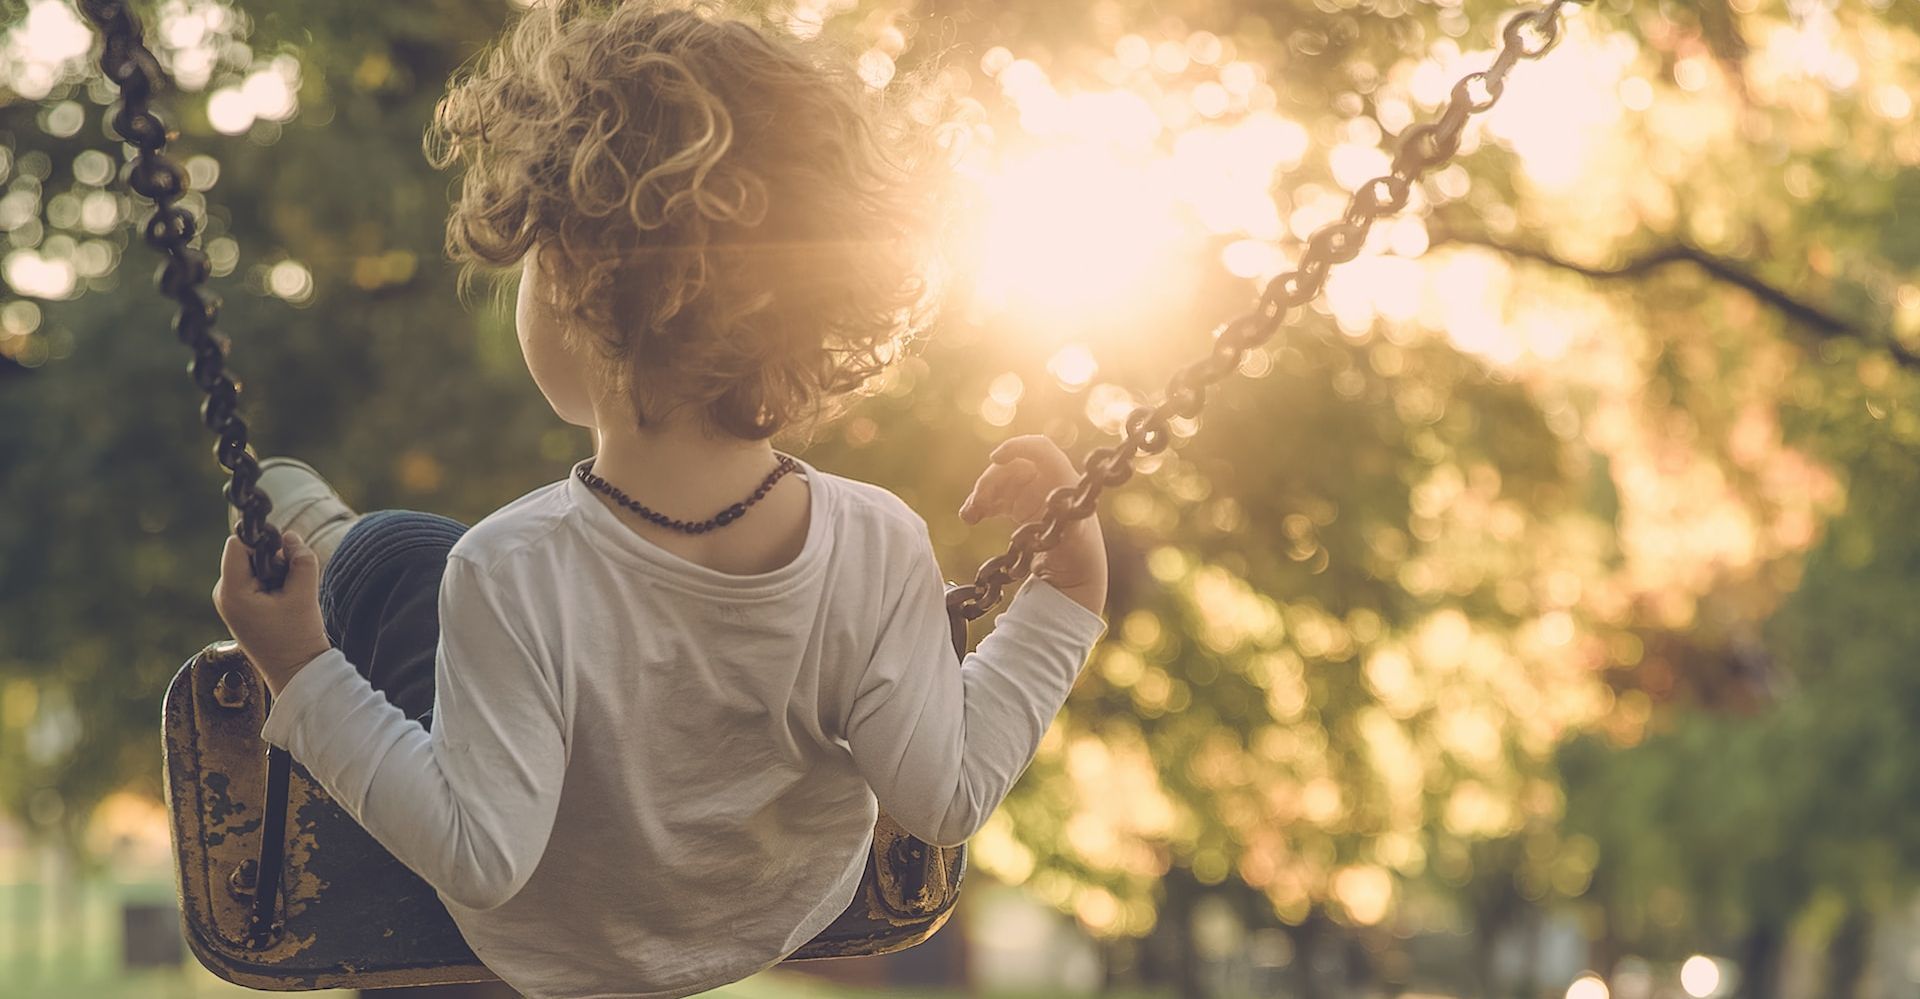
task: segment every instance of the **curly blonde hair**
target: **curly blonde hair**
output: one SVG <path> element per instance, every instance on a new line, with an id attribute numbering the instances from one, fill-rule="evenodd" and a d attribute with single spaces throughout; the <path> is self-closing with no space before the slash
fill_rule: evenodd
<path id="1" fill-rule="evenodd" d="M 437 167 L 465 164 L 446 230 L 449 254 L 467 268 L 512 266 L 536 247 L 540 278 L 574 342 L 592 342 L 612 384 L 632 401 L 639 426 L 657 423 L 682 405 L 699 411 L 712 429 L 754 440 L 821 417 L 833 400 L 867 383 L 933 315 L 928 246 L 939 196 L 930 131 L 856 76 L 849 61 L 824 45 L 774 35 L 686 3 L 560 0 L 530 10 L 449 86 L 428 133 L 427 148 Z"/>

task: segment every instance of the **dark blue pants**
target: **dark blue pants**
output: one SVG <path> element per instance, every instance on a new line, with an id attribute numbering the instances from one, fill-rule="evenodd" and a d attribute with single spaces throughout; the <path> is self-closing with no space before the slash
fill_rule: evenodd
<path id="1" fill-rule="evenodd" d="M 441 515 L 410 511 L 387 510 L 368 513 L 349 530 L 323 570 L 320 592 L 321 611 L 329 639 L 364 676 L 408 717 L 430 727 L 439 634 L 438 596 L 448 554 L 467 526 Z"/>

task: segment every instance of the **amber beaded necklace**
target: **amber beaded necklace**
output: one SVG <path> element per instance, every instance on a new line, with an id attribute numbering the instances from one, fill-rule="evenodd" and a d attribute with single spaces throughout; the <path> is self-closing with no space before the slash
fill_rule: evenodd
<path id="1" fill-rule="evenodd" d="M 765 478 L 748 498 L 725 508 L 713 517 L 697 523 L 674 519 L 643 505 L 592 472 L 592 462 L 588 461 L 577 469 L 576 476 L 591 489 L 606 495 L 619 505 L 637 514 L 651 523 L 679 532 L 692 535 L 703 534 L 735 522 L 743 516 L 747 509 L 763 498 L 782 477 L 798 469 L 798 461 L 787 455 L 779 453 L 777 467 Z"/>

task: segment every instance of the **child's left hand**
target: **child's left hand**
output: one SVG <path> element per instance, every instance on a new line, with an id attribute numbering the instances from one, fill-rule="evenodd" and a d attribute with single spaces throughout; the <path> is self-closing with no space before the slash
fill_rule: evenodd
<path id="1" fill-rule="evenodd" d="M 331 647 L 322 619 L 318 599 L 320 568 L 317 556 L 296 533 L 288 532 L 281 534 L 290 570 L 280 591 L 265 592 L 251 572 L 248 549 L 236 536 L 229 536 L 223 554 L 220 577 L 211 595 L 215 608 L 272 693 L 277 696 L 301 667 Z"/>

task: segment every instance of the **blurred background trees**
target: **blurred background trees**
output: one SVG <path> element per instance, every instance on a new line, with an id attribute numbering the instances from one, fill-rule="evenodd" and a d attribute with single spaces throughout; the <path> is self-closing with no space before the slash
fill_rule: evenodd
<path id="1" fill-rule="evenodd" d="M 1920 206 L 1920 13 L 1888 0 L 1718 0 L 1663 6 L 1602 0 L 1572 10 L 1561 47 L 1521 69 L 1461 152 L 1273 348 L 1255 358 L 1104 511 L 1116 558 L 1110 633 L 1018 791 L 972 845 L 976 870 L 1024 888 L 1108 941 L 1111 972 L 1200 992 L 1191 926 L 1221 899 L 1249 926 L 1281 928 L 1301 995 L 1420 980 L 1413 935 L 1468 934 L 1464 989 L 1483 996 L 1565 986 L 1502 973 L 1495 945 L 1558 913 L 1581 920 L 1593 969 L 1712 953 L 1739 964 L 1745 995 L 1848 995 L 1863 974 L 1875 928 L 1907 911 L 1920 858 L 1920 684 L 1908 667 L 1920 630 L 1920 527 L 1910 515 L 1920 341 L 1920 238 L 1902 221 Z M 943 322 L 851 415 L 790 446 L 824 467 L 891 487 L 927 516 L 952 576 L 961 577 L 1005 539 L 950 516 L 995 441 L 1039 431 L 1082 453 L 1238 311 L 1465 72 L 1485 65 L 1507 6 L 1478 0 L 1105 0 L 1092 4 L 798 0 L 762 8 L 780 29 L 842 38 L 872 85 L 959 112 L 952 151 L 974 199 L 949 236 L 958 279 Z M 564 473 L 590 443 L 552 418 L 521 370 L 509 314 L 483 286 L 462 298 L 439 246 L 449 178 L 426 167 L 419 136 L 447 77 L 514 12 L 503 0 L 312 4 L 168 0 L 145 7 L 150 35 L 184 91 L 170 100 L 197 188 L 256 441 L 316 463 L 363 507 L 413 506 L 473 519 Z M 155 707 L 173 668 L 222 631 L 206 600 L 224 524 L 218 480 L 131 221 L 84 27 L 64 0 L 26 0 L 0 24 L 0 640 L 0 805 L 42 838 L 79 846 L 110 795 L 158 797 Z M 1780 961 L 1792 943 L 1828 957 L 1797 986 Z"/>

